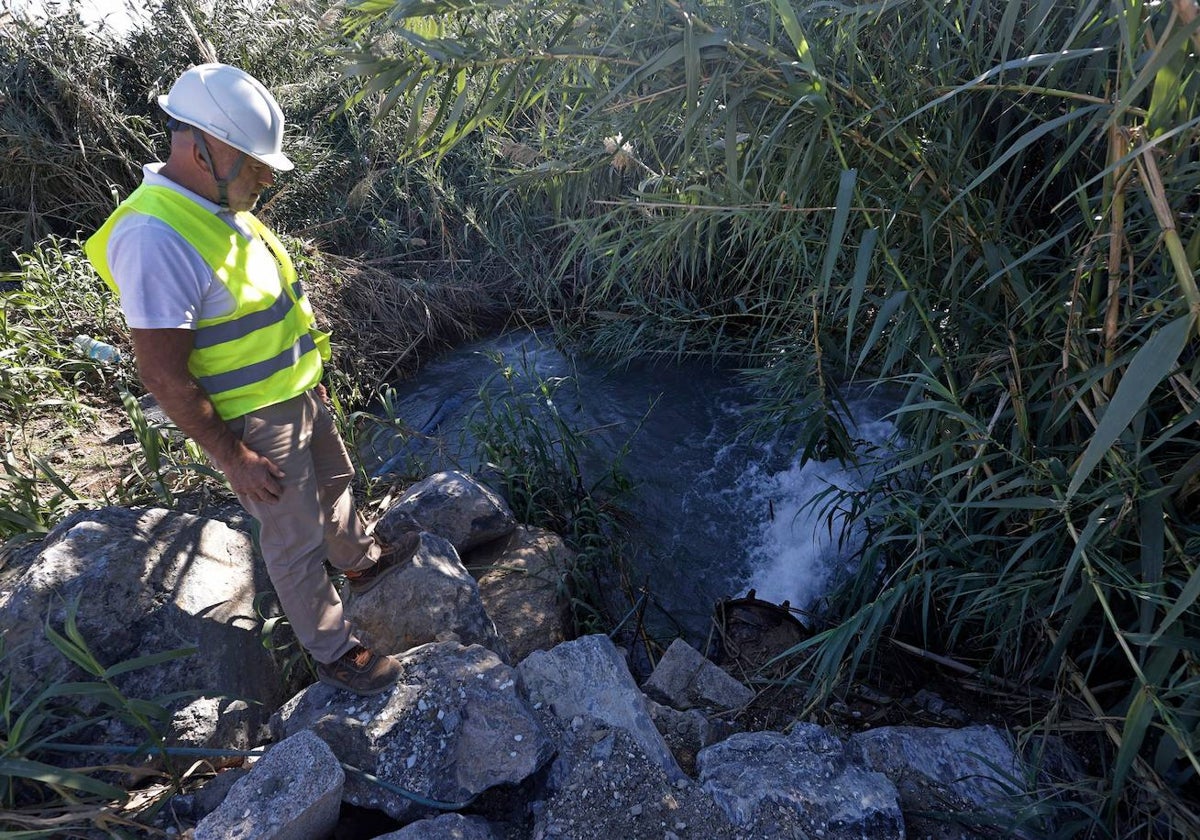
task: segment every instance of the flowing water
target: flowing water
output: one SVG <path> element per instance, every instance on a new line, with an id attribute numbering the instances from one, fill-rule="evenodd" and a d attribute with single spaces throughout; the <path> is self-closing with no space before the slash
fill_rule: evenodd
<path id="1" fill-rule="evenodd" d="M 828 511 L 810 503 L 830 486 L 859 487 L 866 478 L 857 468 L 830 461 L 799 465 L 786 430 L 763 439 L 746 429 L 752 398 L 733 373 L 693 364 L 662 366 L 636 364 L 616 369 L 567 356 L 525 331 L 463 347 L 424 367 L 416 380 L 397 386 L 393 412 L 422 435 L 417 442 L 377 441 L 364 451 L 364 462 L 378 476 L 419 461 L 433 470 L 453 468 L 482 472 L 466 427 L 482 386 L 497 394 L 498 358 L 511 369 L 518 390 L 529 390 L 540 380 L 557 384 L 553 400 L 556 409 L 593 440 L 598 458 L 584 472 L 601 470 L 625 444 L 629 446 L 622 466 L 636 486 L 635 494 L 624 506 L 634 515 L 631 574 L 689 634 L 704 637 L 715 601 L 756 590 L 758 598 L 808 609 L 825 594 L 861 538 L 853 534 L 839 544 L 837 528 L 830 530 Z M 894 433 L 885 402 L 862 397 L 850 401 L 855 438 L 881 445 Z"/>

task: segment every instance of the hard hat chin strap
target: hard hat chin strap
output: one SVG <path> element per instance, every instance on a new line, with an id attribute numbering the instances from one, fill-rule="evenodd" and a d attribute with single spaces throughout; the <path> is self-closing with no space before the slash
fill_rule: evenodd
<path id="1" fill-rule="evenodd" d="M 192 126 L 191 128 L 194 140 L 200 151 L 203 158 L 208 165 L 218 189 L 218 204 L 222 210 L 227 211 L 231 209 L 228 203 L 228 184 L 237 178 L 243 165 L 246 155 L 240 151 L 230 173 L 224 178 L 219 176 L 209 150 L 204 134 L 199 128 Z"/>

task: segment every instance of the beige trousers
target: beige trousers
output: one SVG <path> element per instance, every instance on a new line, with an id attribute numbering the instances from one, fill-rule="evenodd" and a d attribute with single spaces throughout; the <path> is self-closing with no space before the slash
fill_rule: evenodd
<path id="1" fill-rule="evenodd" d="M 350 486 L 354 470 L 329 410 L 312 390 L 288 401 L 261 409 L 230 421 L 229 425 L 250 449 L 272 460 L 284 472 L 282 496 L 275 505 L 238 497 L 244 507 L 260 524 L 260 546 L 267 570 L 284 612 L 301 644 L 320 662 L 332 662 L 359 642 L 344 614 L 341 601 L 322 564 L 327 559 L 337 570 L 360 570 L 374 565 L 380 550 L 356 512 Z"/>

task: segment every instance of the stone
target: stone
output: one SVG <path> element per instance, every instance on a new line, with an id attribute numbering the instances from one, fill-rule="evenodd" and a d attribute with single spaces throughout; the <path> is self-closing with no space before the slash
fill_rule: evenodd
<path id="1" fill-rule="evenodd" d="M 607 635 L 596 634 L 561 644 L 548 651 L 535 651 L 518 665 L 518 672 L 529 700 L 546 706 L 564 726 L 570 726 L 573 719 L 578 717 L 628 732 L 649 758 L 673 780 L 684 776 L 668 746 L 652 721 L 647 699 L 638 688 L 625 662 Z"/>
<path id="2" fill-rule="evenodd" d="M 715 716 L 711 717 L 698 709 L 683 711 L 650 700 L 648 704 L 652 720 L 684 772 L 692 775 L 695 771 L 696 756 L 701 749 L 725 739 L 741 729 L 737 726 Z"/>
<path id="3" fill-rule="evenodd" d="M 288 738 L 274 746 L 254 764 L 249 773 L 235 783 L 221 805 L 196 826 L 193 840 L 307 840 L 329 836 L 337 824 L 345 778 L 343 770 L 330 748 L 315 734 L 305 731 Z"/>
<path id="4" fill-rule="evenodd" d="M 547 650 L 567 640 L 570 626 L 565 576 L 574 555 L 557 534 L 540 529 L 520 526 L 507 539 L 499 540 L 475 551 L 469 559 L 471 568 L 479 567 L 478 584 L 483 604 L 505 642 L 514 662 L 519 662 L 536 650 Z"/>
<path id="5" fill-rule="evenodd" d="M 791 823 L 810 835 L 830 840 L 858 840 L 863 837 L 881 840 L 905 838 L 905 824 L 895 786 L 886 776 L 855 763 L 857 751 L 847 750 L 842 741 L 814 724 L 797 723 L 788 735 L 772 732 L 740 733 L 701 751 L 696 759 L 701 785 L 736 825 L 750 829 L 753 836 L 761 838 L 781 837 L 777 827 Z"/>
<path id="6" fill-rule="evenodd" d="M 675 825 L 684 814 L 694 830 L 684 833 L 686 840 L 731 840 L 742 837 L 711 797 L 697 786 L 677 787 L 654 758 L 648 756 L 630 733 L 621 729 L 610 729 L 602 738 L 613 746 L 598 757 L 593 749 L 596 732 L 563 733 L 543 806 L 535 811 L 532 836 L 568 840 L 635 840 L 664 837 L 664 827 Z"/>
<path id="7" fill-rule="evenodd" d="M 169 802 L 169 813 L 178 818 L 186 818 L 196 822 L 214 811 L 222 803 L 234 784 L 249 772 L 249 768 L 235 767 L 221 771 L 193 792 L 172 796 Z"/>
<path id="8" fill-rule="evenodd" d="M 642 687 L 651 698 L 681 710 L 696 708 L 730 710 L 744 707 L 754 699 L 754 692 L 708 659 L 682 639 L 675 639 Z"/>
<path id="9" fill-rule="evenodd" d="M 364 644 L 386 653 L 397 653 L 433 641 L 454 639 L 465 645 L 480 644 L 494 651 L 506 661 L 510 661 L 510 656 L 483 604 L 478 584 L 463 565 L 455 548 L 447 539 L 428 533 L 421 533 L 419 546 L 412 560 L 384 577 L 368 593 L 348 596 L 345 602 L 345 615 L 364 636 Z"/>
<path id="10" fill-rule="evenodd" d="M 937 694 L 927 689 L 921 689 L 910 699 L 905 701 L 905 705 L 916 708 L 953 725 L 965 725 L 969 718 L 964 711 L 954 706 Z"/>
<path id="11" fill-rule="evenodd" d="M 196 647 L 197 653 L 121 674 L 113 680 L 125 697 L 147 699 L 183 694 L 165 706 L 172 719 L 165 736 L 167 744 L 244 750 L 258 743 L 265 720 L 286 698 L 281 667 L 262 643 L 255 596 L 272 590 L 261 563 L 256 563 L 251 536 L 218 520 L 156 508 L 135 510 L 111 507 L 70 515 L 42 541 L 22 551 L 16 562 L 24 571 L 0 597 L 0 620 L 9 654 L 5 664 L 17 692 L 40 683 L 90 679 L 45 639 L 44 622 L 62 631 L 68 606 L 76 603 L 75 621 L 89 650 L 107 667 L 139 657 Z M 106 727 L 103 743 L 132 745 L 143 743 L 147 734 L 115 720 Z"/>
<path id="12" fill-rule="evenodd" d="M 849 739 L 851 745 L 859 750 L 866 765 L 887 775 L 897 787 L 903 809 L 907 812 L 959 812 L 982 816 L 992 825 L 1015 823 L 1019 810 L 1033 804 L 1025 790 L 1025 768 L 1008 734 L 991 726 L 976 725 L 957 729 L 934 727 L 926 728 L 909 726 L 883 727 L 854 734 Z"/>
<path id="13" fill-rule="evenodd" d="M 492 829 L 487 820 L 477 817 L 470 817 L 455 813 L 449 813 L 435 818 L 419 820 L 397 831 L 379 836 L 374 840 L 499 840 L 499 836 Z"/>
<path id="14" fill-rule="evenodd" d="M 493 652 L 477 645 L 466 647 L 454 642 L 438 642 L 421 646 L 396 656 L 403 670 L 398 685 L 376 696 L 361 697 L 317 683 L 287 702 L 272 720 L 274 732 L 285 737 L 309 728 L 327 742 L 342 762 L 422 797 L 463 807 L 483 792 L 494 787 L 519 785 L 547 762 L 553 753 L 553 744 L 525 701 L 517 694 L 516 673 Z M 351 773 L 346 782 L 345 799 L 353 805 L 380 810 L 403 823 L 429 815 L 430 809 Z"/>
<path id="15" fill-rule="evenodd" d="M 476 547 L 510 534 L 517 524 L 508 506 L 500 496 L 470 475 L 457 471 L 446 471 L 432 475 L 413 485 L 386 511 L 375 526 L 375 534 L 385 541 L 394 542 L 406 531 L 427 531 L 449 540 L 461 555 Z"/>

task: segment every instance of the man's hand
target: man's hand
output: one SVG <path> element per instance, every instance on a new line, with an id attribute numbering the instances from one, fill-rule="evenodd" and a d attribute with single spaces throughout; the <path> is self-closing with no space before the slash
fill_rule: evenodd
<path id="1" fill-rule="evenodd" d="M 211 400 L 188 370 L 187 364 L 194 342 L 193 332 L 186 329 L 131 329 L 140 378 L 144 385 L 155 396 L 163 410 L 180 429 L 199 444 L 213 459 L 226 477 L 235 493 L 251 500 L 272 504 L 277 503 L 282 492 L 283 473 L 272 460 L 249 449 L 230 429 L 228 425 L 218 414 Z"/>
<path id="2" fill-rule="evenodd" d="M 239 446 L 232 457 L 218 464 L 235 493 L 255 501 L 271 504 L 278 503 L 282 490 L 281 480 L 285 475 L 272 460 L 253 451 L 243 444 Z"/>

